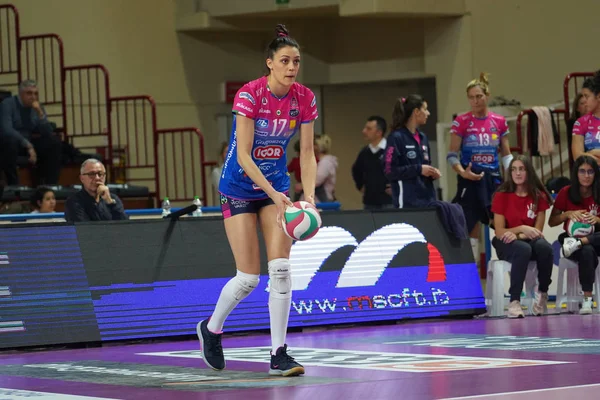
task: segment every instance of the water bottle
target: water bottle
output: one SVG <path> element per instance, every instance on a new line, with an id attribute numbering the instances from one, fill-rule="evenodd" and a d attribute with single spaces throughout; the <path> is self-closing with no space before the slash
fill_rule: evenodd
<path id="1" fill-rule="evenodd" d="M 195 211 L 192 212 L 192 217 L 201 217 L 202 215 L 202 211 L 201 206 L 202 208 L 202 203 L 198 196 L 195 196 L 193 202 L 193 204 L 197 207 Z"/>
<path id="2" fill-rule="evenodd" d="M 167 216 L 171 213 L 171 206 L 168 197 L 165 197 L 163 201 L 161 206 L 162 210 L 162 216 L 163 218 Z"/>

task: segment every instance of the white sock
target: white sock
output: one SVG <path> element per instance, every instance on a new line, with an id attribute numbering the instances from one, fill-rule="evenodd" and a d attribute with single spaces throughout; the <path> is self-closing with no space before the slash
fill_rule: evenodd
<path id="1" fill-rule="evenodd" d="M 258 284 L 259 280 L 259 275 L 249 274 L 242 272 L 238 270 L 235 277 L 228 281 L 222 290 L 214 311 L 208 322 L 207 327 L 210 332 L 215 333 L 222 333 L 223 325 L 228 316 L 237 305 L 246 297 L 247 297 Z"/>
<path id="2" fill-rule="evenodd" d="M 285 343 L 288 323 L 291 305 L 291 274 L 289 260 L 285 259 L 275 259 L 269 262 L 270 283 L 269 298 L 269 304 L 270 322 L 272 346 L 272 353 L 275 354 L 278 348 L 282 347 Z"/>
<path id="3" fill-rule="evenodd" d="M 479 240 L 474 238 L 470 238 L 470 241 L 474 258 L 475 263 L 478 264 L 479 262 L 480 257 L 479 248 Z"/>

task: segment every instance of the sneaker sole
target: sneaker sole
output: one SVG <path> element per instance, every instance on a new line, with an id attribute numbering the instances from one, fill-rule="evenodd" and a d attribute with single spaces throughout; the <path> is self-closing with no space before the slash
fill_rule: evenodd
<path id="1" fill-rule="evenodd" d="M 593 313 L 593 309 L 587 310 L 580 309 L 579 314 L 582 315 L 589 315 Z"/>
<path id="2" fill-rule="evenodd" d="M 507 318 L 512 319 L 517 319 L 526 317 L 522 314 L 518 315 L 507 315 Z"/>
<path id="3" fill-rule="evenodd" d="M 304 367 L 294 367 L 294 368 L 284 371 L 276 369 L 270 369 L 269 371 L 269 375 L 286 377 L 297 376 L 301 375 L 306 373 L 305 372 Z"/>
<path id="4" fill-rule="evenodd" d="M 200 341 L 200 348 L 202 356 L 202 358 L 205 364 L 210 368 L 216 371 L 219 371 L 225 369 L 225 363 L 223 368 L 216 368 L 207 361 L 206 356 L 204 352 L 204 339 L 202 335 L 201 328 L 201 323 L 204 321 L 200 321 L 197 325 L 196 329 L 198 337 Z"/>

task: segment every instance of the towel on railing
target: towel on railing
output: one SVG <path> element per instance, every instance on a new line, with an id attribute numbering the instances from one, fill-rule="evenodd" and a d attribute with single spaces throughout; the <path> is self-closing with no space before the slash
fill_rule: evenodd
<path id="1" fill-rule="evenodd" d="M 532 110 L 536 114 L 538 122 L 538 132 L 537 149 L 540 155 L 545 156 L 549 155 L 553 153 L 555 144 L 552 120 L 549 108 L 547 107 L 533 107 Z"/>

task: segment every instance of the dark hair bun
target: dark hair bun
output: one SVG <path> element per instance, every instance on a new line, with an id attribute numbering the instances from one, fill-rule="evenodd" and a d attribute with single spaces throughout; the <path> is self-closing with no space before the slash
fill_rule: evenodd
<path id="1" fill-rule="evenodd" d="M 286 25 L 280 24 L 278 24 L 275 30 L 277 37 L 287 37 L 289 36 L 289 32 L 285 26 Z"/>

